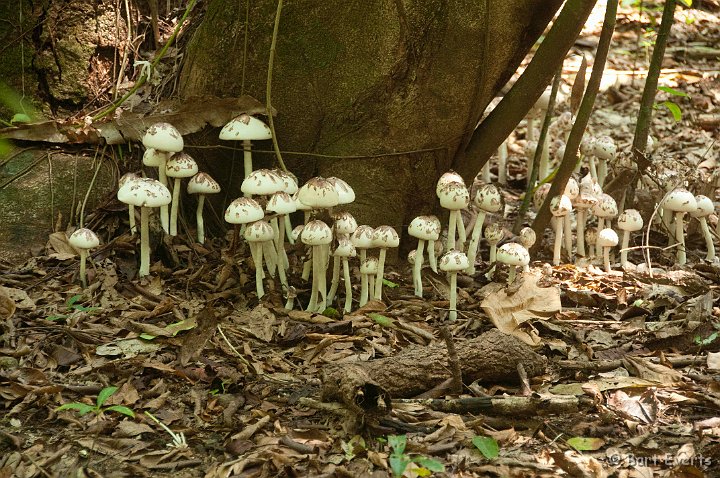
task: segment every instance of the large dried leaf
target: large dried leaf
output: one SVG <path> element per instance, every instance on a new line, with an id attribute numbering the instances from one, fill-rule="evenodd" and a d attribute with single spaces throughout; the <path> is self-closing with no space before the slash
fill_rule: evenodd
<path id="1" fill-rule="evenodd" d="M 581 63 L 572 86 L 570 102 L 571 102 L 571 110 L 574 116 L 576 114 L 580 106 L 585 89 L 585 82 L 587 67 L 587 61 L 585 55 L 583 54 Z"/>
<path id="2" fill-rule="evenodd" d="M 14 313 L 16 308 L 14 300 L 10 298 L 8 291 L 4 287 L 0 286 L 0 319 L 9 319 Z"/>

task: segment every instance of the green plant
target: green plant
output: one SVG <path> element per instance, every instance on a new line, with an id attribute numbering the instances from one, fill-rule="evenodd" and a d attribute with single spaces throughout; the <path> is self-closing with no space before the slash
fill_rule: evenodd
<path id="1" fill-rule="evenodd" d="M 654 109 L 658 109 L 664 107 L 668 109 L 677 123 L 682 117 L 682 111 L 679 105 L 675 102 L 668 100 L 660 102 L 656 102 L 653 106 Z M 672 96 L 682 97 L 689 98 L 689 95 L 687 93 L 665 86 L 661 86 L 656 89 L 667 93 Z"/>
<path id="2" fill-rule="evenodd" d="M 482 453 L 484 457 L 491 460 L 495 458 L 499 455 L 499 446 L 497 442 L 494 438 L 485 436 L 475 436 L 472 440 L 473 445 Z"/>
<path id="3" fill-rule="evenodd" d="M 88 307 L 78 303 L 83 296 L 80 294 L 71 297 L 66 301 L 65 306 L 67 313 L 54 314 L 47 317 L 46 320 L 53 321 L 63 320 L 69 318 L 73 313 L 78 312 L 92 312 L 100 309 L 97 307 Z"/>
<path id="4" fill-rule="evenodd" d="M 134 418 L 135 414 L 130 408 L 119 405 L 112 405 L 107 407 L 103 407 L 104 403 L 118 390 L 118 387 L 112 386 L 102 389 L 98 395 L 94 406 L 85 403 L 75 402 L 64 404 L 56 408 L 56 411 L 69 410 L 73 410 L 78 411 L 79 415 L 83 416 L 89 413 L 93 413 L 100 418 L 105 412 L 116 412 Z"/>
<path id="5" fill-rule="evenodd" d="M 445 468 L 443 464 L 436 460 L 422 456 L 412 456 L 405 454 L 405 450 L 407 443 L 407 439 L 406 435 L 389 435 L 387 441 L 391 451 L 389 458 L 390 465 L 394 478 L 401 478 L 410 462 L 415 464 L 419 467 L 413 470 L 418 476 L 429 476 L 434 472 L 444 472 Z"/>

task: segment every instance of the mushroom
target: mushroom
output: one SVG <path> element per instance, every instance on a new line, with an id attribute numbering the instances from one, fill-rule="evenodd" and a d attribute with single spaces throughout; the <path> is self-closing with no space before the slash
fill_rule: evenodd
<path id="1" fill-rule="evenodd" d="M 187 178 L 195 175 L 198 171 L 198 165 L 189 155 L 183 152 L 179 152 L 170 157 L 165 166 L 166 175 L 170 178 L 174 178 L 174 182 L 172 196 L 172 204 L 170 214 L 170 226 L 169 233 L 172 237 L 177 235 L 177 220 L 181 182 L 182 178 Z"/>
<path id="2" fill-rule="evenodd" d="M 536 188 L 533 197 L 533 204 L 538 211 L 544 202 L 550 189 L 551 185 L 550 183 L 544 183 Z"/>
<path id="3" fill-rule="evenodd" d="M 475 263 L 482 231 L 482 227 L 487 213 L 495 213 L 501 210 L 503 206 L 502 196 L 499 189 L 491 184 L 480 187 L 477 191 L 474 200 L 474 204 L 478 209 L 477 217 L 472 232 L 467 254 L 469 263 L 469 267 L 467 273 L 471 275 L 475 273 Z"/>
<path id="4" fill-rule="evenodd" d="M 697 203 L 693 194 L 682 188 L 676 188 L 668 193 L 662 201 L 662 206 L 665 211 L 669 211 L 674 213 L 675 234 L 675 239 L 679 245 L 676 257 L 679 265 L 684 265 L 686 262 L 685 239 L 684 234 L 684 226 L 683 217 L 685 213 L 691 213 L 697 211 Z"/>
<path id="5" fill-rule="evenodd" d="M 572 209 L 572 205 L 570 199 L 565 195 L 561 195 L 553 198 L 550 204 L 550 210 L 553 216 L 552 219 L 552 225 L 555 235 L 553 261 L 553 265 L 559 265 L 561 257 L 561 248 L 563 232 L 563 225 L 564 219 Z"/>
<path id="6" fill-rule="evenodd" d="M 171 203 L 172 197 L 166 186 L 156 180 L 146 178 L 142 178 L 135 182 L 128 182 L 119 190 L 117 195 L 119 200 L 127 204 L 131 204 L 141 208 L 141 260 L 138 275 L 142 277 L 149 275 L 150 261 L 149 232 L 149 223 L 148 208 L 165 206 Z"/>
<path id="7" fill-rule="evenodd" d="M 354 233 L 358 226 L 357 222 L 350 212 L 342 211 L 340 212 L 336 212 L 333 216 L 333 228 L 337 239 L 340 240 L 344 238 L 349 238 L 352 233 Z"/>
<path id="8" fill-rule="evenodd" d="M 205 238 L 203 212 L 205 197 L 208 194 L 215 194 L 221 191 L 220 185 L 208 174 L 203 172 L 200 172 L 191 178 L 187 187 L 187 193 L 192 195 L 194 194 L 198 194 L 198 200 L 196 212 L 197 234 L 198 242 L 203 245 Z"/>
<path id="9" fill-rule="evenodd" d="M 603 252 L 604 267 L 606 272 L 610 272 L 611 270 L 609 256 L 609 252 L 611 248 L 617 246 L 619 239 L 617 234 L 614 230 L 609 228 L 605 228 L 600 231 L 597 236 L 597 247 L 601 247 Z"/>
<path id="10" fill-rule="evenodd" d="M 582 257 L 586 256 L 585 243 L 585 227 L 587 220 L 587 214 L 598 202 L 597 198 L 592 194 L 581 190 L 581 191 L 575 199 L 572 206 L 577 210 L 576 222 L 577 254 Z"/>
<path id="11" fill-rule="evenodd" d="M 457 275 L 458 273 L 467 269 L 469 264 L 467 256 L 462 252 L 455 250 L 450 250 L 441 257 L 439 266 L 442 271 L 447 272 L 450 276 L 450 297 L 449 320 L 453 321 L 457 319 Z"/>
<path id="12" fill-rule="evenodd" d="M 421 271 L 423 262 L 425 243 L 427 241 L 439 239 L 439 231 L 434 222 L 432 217 L 428 216 L 418 216 L 412 220 L 408 228 L 409 235 L 418 239 L 418 244 L 416 249 L 415 258 L 413 264 L 413 282 L 415 290 L 416 297 L 422 297 L 423 292 Z"/>
<path id="13" fill-rule="evenodd" d="M 289 268 L 289 263 L 285 249 L 284 242 L 286 234 L 286 223 L 285 218 L 290 214 L 296 210 L 296 203 L 288 193 L 280 191 L 273 194 L 270 198 L 266 206 L 267 211 L 277 214 L 278 217 L 273 217 L 271 222 L 275 235 L 274 242 L 278 257 L 278 269 L 284 269 L 279 271 L 281 283 L 287 287 L 287 282 L 285 279 L 285 270 Z"/>
<path id="14" fill-rule="evenodd" d="M 520 244 L 514 243 L 506 243 L 499 247 L 497 253 L 497 262 L 509 265 L 508 284 L 514 283 L 515 279 L 517 266 L 522 266 L 524 271 L 529 270 L 529 265 L 530 257 L 527 249 Z"/>
<path id="15" fill-rule="evenodd" d="M 605 220 L 607 220 L 609 226 L 612 219 L 618 215 L 618 209 L 615 200 L 609 195 L 604 193 L 597 196 L 598 202 L 593 208 L 593 213 L 598 219 L 597 229 L 601 230 L 606 227 Z"/>
<path id="16" fill-rule="evenodd" d="M 564 230 L 564 247 L 567 252 L 569 257 L 572 259 L 572 243 L 573 245 L 572 236 L 572 208 L 565 217 L 563 224 Z M 579 186 L 577 182 L 574 178 L 569 178 L 564 191 L 564 195 L 570 199 L 572 205 L 579 194 Z"/>
<path id="17" fill-rule="evenodd" d="M 580 147 L 581 159 L 586 158 L 588 162 L 589 173 L 592 178 L 597 182 L 597 169 L 594 156 L 595 140 L 594 136 L 585 136 L 581 142 Z"/>
<path id="18" fill-rule="evenodd" d="M 386 254 L 387 249 L 398 247 L 400 239 L 398 234 L 395 229 L 390 226 L 382 225 L 375 229 L 373 237 L 373 247 L 380 248 L 378 264 L 378 271 L 376 275 L 376 280 L 374 292 L 374 300 L 382 300 L 383 277 Z"/>
<path id="19" fill-rule="evenodd" d="M 332 232 L 329 226 L 322 221 L 318 220 L 314 220 L 309 222 L 303 229 L 301 236 L 301 241 L 306 245 L 312 247 L 312 284 L 311 295 L 307 310 L 310 311 L 324 311 L 326 307 L 327 295 L 326 283 L 327 265 L 329 245 L 332 241 Z M 318 302 L 318 295 L 321 297 Z"/>
<path id="20" fill-rule="evenodd" d="M 374 277 L 377 273 L 378 262 L 377 258 L 372 257 L 368 257 L 362 261 L 360 266 L 361 282 L 361 293 L 359 302 L 360 308 L 368 302 L 368 298 L 373 295 L 374 283 Z"/>
<path id="21" fill-rule="evenodd" d="M 528 250 L 532 248 L 536 241 L 536 234 L 534 230 L 530 227 L 525 227 L 520 230 L 518 241 L 523 246 Z"/>
<path id="22" fill-rule="evenodd" d="M 135 214 L 134 209 L 135 209 L 134 205 L 130 204 L 128 206 L 130 235 L 134 235 L 136 233 Z M 122 188 L 128 181 L 135 181 L 139 179 L 139 176 L 134 173 L 125 173 L 120 179 L 118 183 L 118 189 Z"/>
<path id="23" fill-rule="evenodd" d="M 314 177 L 309 180 L 298 190 L 297 197 L 299 202 L 311 208 L 311 210 L 327 209 L 329 210 L 339 204 L 339 196 L 332 183 L 321 177 Z M 302 276 L 303 280 L 308 280 L 311 263 L 310 259 L 304 264 Z M 306 219 L 309 219 L 310 214 L 306 211 Z M 329 247 L 326 254 L 329 256 Z M 312 252 L 310 252 L 310 258 L 312 258 Z M 300 206 L 297 210 L 301 210 Z"/>
<path id="24" fill-rule="evenodd" d="M 585 242 L 588 247 L 588 258 L 591 259 L 595 257 L 597 253 L 596 249 L 596 245 L 598 236 L 598 231 L 596 227 L 591 227 L 586 229 L 584 236 Z"/>
<path id="25" fill-rule="evenodd" d="M 168 185 L 165 172 L 165 163 L 171 154 L 183 151 L 184 143 L 182 136 L 176 128 L 171 124 L 162 122 L 151 125 L 145 133 L 143 137 L 142 142 L 146 150 L 143 159 L 144 164 L 149 166 L 158 167 L 158 178 L 161 183 L 166 186 Z M 161 223 L 164 231 L 169 233 L 169 218 L 167 206 L 162 206 L 160 210 Z"/>
<path id="26" fill-rule="evenodd" d="M 437 273 L 437 257 L 442 253 L 443 247 L 442 242 L 439 240 L 442 227 L 440 220 L 434 215 L 426 216 L 431 219 L 438 237 L 428 240 L 427 248 L 428 256 L 428 261 L 433 272 Z"/>
<path id="27" fill-rule="evenodd" d="M 292 174 L 286 171 L 278 169 L 274 171 L 283 182 L 284 186 L 282 191 L 292 196 L 298 192 L 299 188 L 297 182 L 297 178 Z M 286 235 L 289 243 L 294 244 L 294 240 L 291 233 L 293 229 L 289 214 L 284 216 Z"/>
<path id="28" fill-rule="evenodd" d="M 253 170 L 252 163 L 251 141 L 271 139 L 272 135 L 270 128 L 262 121 L 250 115 L 243 113 L 226 124 L 222 129 L 219 135 L 219 140 L 237 140 L 243 142 L 244 160 L 244 178 L 248 177 Z"/>
<path id="29" fill-rule="evenodd" d="M 642 217 L 638 211 L 634 209 L 627 209 L 618 217 L 617 226 L 623 233 L 621 249 L 621 258 L 620 260 L 622 269 L 626 267 L 628 263 L 627 259 L 629 243 L 630 233 L 641 230 L 643 226 L 643 221 Z"/>
<path id="30" fill-rule="evenodd" d="M 463 183 L 455 182 L 449 182 L 442 187 L 439 192 L 440 203 L 443 208 L 450 210 L 449 220 L 448 235 L 446 249 L 450 250 L 456 248 L 456 226 L 458 233 L 458 249 L 462 249 L 465 241 L 464 226 L 460 212 L 460 210 L 468 207 L 470 199 L 468 190 Z"/>
<path id="31" fill-rule="evenodd" d="M 508 141 L 509 140 L 505 139 L 498 149 L 498 183 L 501 185 L 507 185 L 507 170 L 508 148 Z"/>
<path id="32" fill-rule="evenodd" d="M 333 273 L 330 292 L 328 294 L 328 303 L 333 300 L 339 284 L 339 261 L 342 261 L 343 271 L 343 278 L 345 285 L 345 299 L 344 310 L 347 314 L 351 311 L 352 301 L 352 293 L 351 280 L 350 276 L 348 258 L 357 256 L 355 248 L 350 241 L 348 236 L 338 240 L 338 244 L 333 254 L 334 258 Z"/>
<path id="33" fill-rule="evenodd" d="M 499 223 L 493 223 L 488 225 L 485 229 L 484 234 L 485 238 L 488 243 L 490 247 L 489 256 L 489 262 L 493 264 L 496 260 L 496 247 L 499 242 L 503 239 L 504 235 L 504 231 L 502 227 Z"/>
<path id="34" fill-rule="evenodd" d="M 79 251 L 80 255 L 80 269 L 79 273 L 82 286 L 83 289 L 87 287 L 86 270 L 86 261 L 89 250 L 98 246 L 99 244 L 99 239 L 93 231 L 87 228 L 80 228 L 73 232 L 68 241 L 70 245 Z"/>
<path id="35" fill-rule="evenodd" d="M 464 180 L 461 175 L 451 169 L 441 175 L 437 182 L 436 187 L 436 194 L 439 199 L 441 189 L 446 185 L 453 182 L 457 182 L 461 184 L 465 185 Z"/>
<path id="36" fill-rule="evenodd" d="M 598 158 L 599 162 L 597 169 L 597 178 L 598 184 L 602 187 L 604 185 L 608 170 L 608 161 L 614 161 L 616 156 L 617 148 L 613 140 L 608 136 L 603 136 L 595 139 L 593 152 L 594 156 Z"/>
<path id="37" fill-rule="evenodd" d="M 344 205 L 349 204 L 355 201 L 355 193 L 352 187 L 348 183 L 341 179 L 336 177 L 328 177 L 327 180 L 334 188 L 338 195 L 338 205 Z M 329 213 L 332 217 L 333 213 L 332 208 L 330 208 Z"/>
<path id="38" fill-rule="evenodd" d="M 271 275 L 275 275 L 272 271 L 274 262 L 272 256 L 269 257 L 263 253 L 270 251 L 265 245 L 272 244 L 274 237 L 274 231 L 267 221 L 261 219 L 247 225 L 244 233 L 244 237 L 249 246 L 255 267 L 256 273 L 256 291 L 259 300 L 264 296 L 263 277 L 264 277 L 263 268 L 263 261 L 264 259 L 268 270 Z"/>
<path id="39" fill-rule="evenodd" d="M 535 121 L 544 117 L 548 108 L 550 99 L 551 91 L 550 89 L 546 89 L 536 101 L 535 103 L 529 111 L 527 117 L 527 127 L 526 138 L 530 141 L 535 140 Z"/>
<path id="40" fill-rule="evenodd" d="M 248 224 L 260 220 L 264 218 L 264 212 L 261 206 L 254 199 L 247 197 L 242 197 L 236 199 L 229 204 L 224 215 L 224 220 L 229 223 L 235 226 Z"/>
<path id="41" fill-rule="evenodd" d="M 697 207 L 695 211 L 689 213 L 692 217 L 697 218 L 700 224 L 702 232 L 706 242 L 707 253 L 706 260 L 711 262 L 715 260 L 715 249 L 712 236 L 708 227 L 706 218 L 714 212 L 714 205 L 712 200 L 706 196 L 702 195 L 695 196 L 695 198 Z"/>
<path id="42" fill-rule="evenodd" d="M 350 237 L 351 242 L 359 253 L 360 262 L 362 263 L 367 259 L 366 250 L 373 247 L 374 230 L 371 226 L 365 225 L 359 225 Z"/>

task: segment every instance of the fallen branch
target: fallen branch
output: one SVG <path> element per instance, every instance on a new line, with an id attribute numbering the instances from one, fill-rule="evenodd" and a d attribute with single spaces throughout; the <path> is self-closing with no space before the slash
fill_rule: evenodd
<path id="1" fill-rule="evenodd" d="M 585 397 L 577 397 L 573 395 L 540 395 L 536 394 L 531 396 L 482 397 L 475 397 L 452 399 L 403 399 L 393 400 L 393 403 L 402 404 L 410 403 L 422 405 L 439 412 L 461 414 L 476 413 L 511 416 L 538 416 L 554 414 L 578 413 L 580 405 L 592 405 L 592 399 Z"/>

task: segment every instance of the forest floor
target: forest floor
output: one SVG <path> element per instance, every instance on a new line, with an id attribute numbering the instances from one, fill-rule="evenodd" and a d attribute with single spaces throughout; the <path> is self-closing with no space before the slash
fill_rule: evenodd
<path id="1" fill-rule="evenodd" d="M 45 476 L 110 477 L 344 476 L 353 477 L 415 476 L 582 477 L 720 477 L 720 264 L 704 261 L 704 241 L 691 225 L 686 266 L 678 267 L 662 233 L 650 234 L 652 271 L 641 267 L 607 273 L 588 261 L 552 267 L 543 262 L 552 255 L 546 246 L 519 283 L 508 288 L 485 277 L 489 264 L 459 279 L 459 319 L 448 322 L 448 280 L 424 269 L 424 298 L 414 297 L 410 267 L 400 263 L 388 269 L 383 298 L 343 316 L 330 309 L 324 315 L 286 310 L 277 282 L 266 280 L 267 294 L 258 302 L 250 257 L 242 243 L 231 256 L 226 238 L 211 238 L 204 246 L 183 235 L 160 244 L 149 278 L 136 280 L 136 239 L 128 234 L 124 208 L 94 210 L 94 221 L 127 231 L 93 253 L 88 290 L 78 287 L 77 259 L 62 233 L 52 235 L 44 252 L 21 265 L 0 264 L 0 314 L 2 318 L 0 351 L 0 478 Z M 663 105 L 655 111 L 656 164 L 668 164 L 694 191 L 705 179 L 719 148 L 714 144 L 720 100 L 719 66 L 720 6 L 706 1 L 702 10 L 678 9 L 660 82 L 688 96 L 659 93 L 658 102 L 671 101 L 680 107 L 683 118 L 677 122 Z M 650 17 L 658 21 L 660 14 L 621 8 L 603 89 L 590 126 L 595 135 L 609 134 L 628 152 L 652 38 Z M 473 361 L 458 361 L 467 378 L 460 394 L 451 392 L 452 381 L 423 376 L 423 355 L 446 344 L 440 333 L 444 325 L 460 357 L 476 338 L 496 327 L 534 348 L 538 362 L 506 371 L 507 381 L 482 381 L 484 370 L 467 371 Z M 369 363 L 368 368 L 403 366 L 426 400 L 395 396 L 386 411 L 360 418 L 346 407 L 322 399 L 323 371 L 329 367 Z M 505 202 L 514 206 L 524 189 L 523 128 L 511 137 L 510 179 Z M 301 281 L 302 247 L 290 246 L 291 281 L 297 289 L 299 305 L 307 302 L 309 286 Z M 591 20 L 573 52 L 592 56 L 600 27 Z M 417 367 L 395 358 L 411 352 L 418 356 Z M 568 80 L 573 79 L 577 56 L 565 63 Z M 632 262 L 644 263 L 642 249 L 630 252 Z M 446 378 L 451 379 L 453 362 L 448 358 Z"/>

